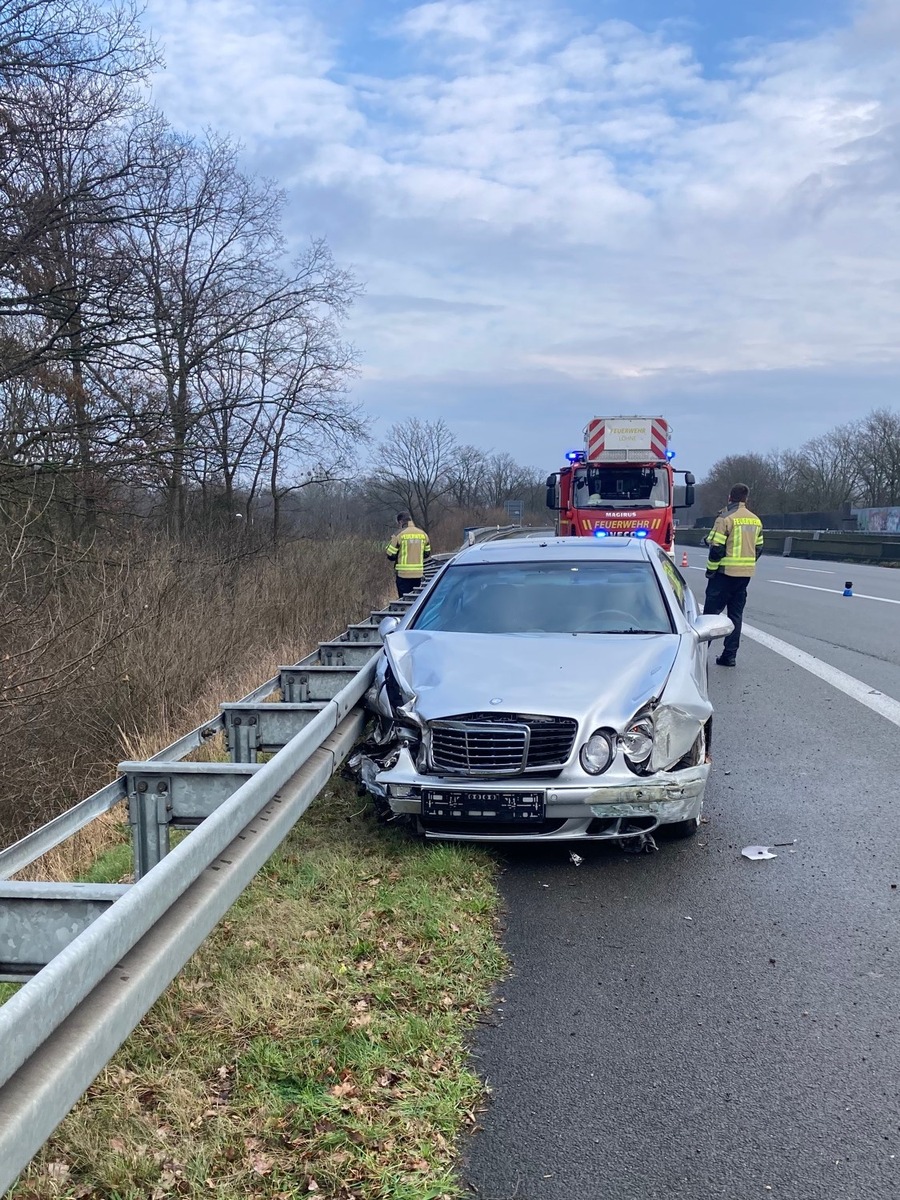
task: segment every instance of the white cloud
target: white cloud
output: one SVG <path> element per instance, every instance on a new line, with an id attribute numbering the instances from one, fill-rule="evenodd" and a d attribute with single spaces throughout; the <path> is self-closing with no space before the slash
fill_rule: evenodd
<path id="1" fill-rule="evenodd" d="M 565 13 L 559 9 L 554 13 L 536 0 L 437 0 L 410 7 L 394 26 L 397 33 L 415 43 L 438 61 L 457 66 L 488 60 L 498 55 L 506 60 L 519 61 L 532 59 L 559 40 L 567 24 Z"/>
<path id="2" fill-rule="evenodd" d="M 236 133 L 252 148 L 264 142 L 298 138 L 318 141 L 324 132 L 334 138 L 350 138 L 363 127 L 351 92 L 330 77 L 335 64 L 334 49 L 321 26 L 304 9 L 290 4 L 256 3 L 251 0 L 149 0 L 147 22 L 162 41 L 168 69 L 154 81 L 154 96 L 160 106 L 180 121 L 196 128 L 208 124 Z"/>
<path id="3" fill-rule="evenodd" d="M 438 37 L 456 40 L 489 43 L 510 23 L 512 11 L 508 5 L 502 5 L 484 0 L 473 0 L 467 3 L 459 3 L 452 0 L 437 0 L 437 2 L 423 4 L 409 10 L 397 23 L 397 30 L 413 39 L 424 40 L 431 37 Z"/>
<path id="4" fill-rule="evenodd" d="M 686 36 L 668 27 L 647 31 L 621 21 L 583 22 L 548 0 L 442 0 L 413 6 L 369 44 L 364 73 L 358 43 L 347 58 L 340 28 L 325 29 L 304 6 L 235 0 L 151 0 L 151 15 L 165 42 L 170 69 L 157 85 L 160 99 L 176 120 L 234 130 L 269 174 L 275 169 L 293 196 L 299 233 L 324 232 L 378 294 L 426 297 L 420 307 L 361 305 L 353 326 L 371 377 L 420 390 L 423 381 L 470 377 L 480 396 L 486 378 L 538 372 L 582 396 L 594 381 L 668 379 L 684 404 L 684 382 L 734 372 L 802 372 L 896 364 L 900 235 L 896 215 L 900 189 L 900 89 L 895 70 L 900 24 L 891 0 L 868 3 L 853 26 L 800 40 L 738 46 L 714 76 L 705 74 Z M 390 69 L 378 70 L 379 53 L 390 54 Z"/>

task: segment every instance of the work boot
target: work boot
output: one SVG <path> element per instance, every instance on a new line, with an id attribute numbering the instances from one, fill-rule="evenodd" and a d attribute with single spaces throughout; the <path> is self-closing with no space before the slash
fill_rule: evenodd
<path id="1" fill-rule="evenodd" d="M 717 665 L 728 667 L 736 667 L 736 661 L 734 657 L 730 657 L 724 653 L 715 659 Z"/>

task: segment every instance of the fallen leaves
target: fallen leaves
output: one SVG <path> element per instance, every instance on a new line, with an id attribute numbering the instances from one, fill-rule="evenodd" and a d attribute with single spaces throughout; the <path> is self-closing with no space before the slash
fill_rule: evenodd
<path id="1" fill-rule="evenodd" d="M 264 1176 L 271 1174 L 274 1164 L 271 1158 L 262 1154 L 253 1154 L 249 1160 L 252 1172 L 257 1175 Z"/>
<path id="2" fill-rule="evenodd" d="M 336 1085 L 330 1089 L 330 1094 L 339 1098 L 348 1098 L 356 1095 L 357 1091 L 355 1086 L 349 1079 Z"/>

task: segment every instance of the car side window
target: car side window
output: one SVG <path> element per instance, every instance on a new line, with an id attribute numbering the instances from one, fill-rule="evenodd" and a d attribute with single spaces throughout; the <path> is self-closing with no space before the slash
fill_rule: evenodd
<path id="1" fill-rule="evenodd" d="M 685 594 L 687 586 L 685 581 L 676 567 L 668 556 L 664 554 L 660 554 L 660 558 L 661 564 L 678 602 L 682 612 L 685 612 Z"/>

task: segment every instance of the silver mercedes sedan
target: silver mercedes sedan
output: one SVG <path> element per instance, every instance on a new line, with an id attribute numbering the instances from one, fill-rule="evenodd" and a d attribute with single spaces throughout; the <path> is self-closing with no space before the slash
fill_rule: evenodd
<path id="1" fill-rule="evenodd" d="M 388 616 L 380 626 L 385 645 L 369 703 L 375 714 L 375 730 L 355 760 L 362 782 L 385 817 L 404 818 L 426 837 L 490 842 L 645 838 L 661 825 L 676 837 L 690 837 L 698 827 L 708 775 L 712 708 L 707 689 L 707 644 L 732 630 L 726 617 L 700 615 L 692 593 L 667 554 L 647 539 L 542 538 L 486 542 L 461 551 L 436 576 L 401 620 Z"/>

